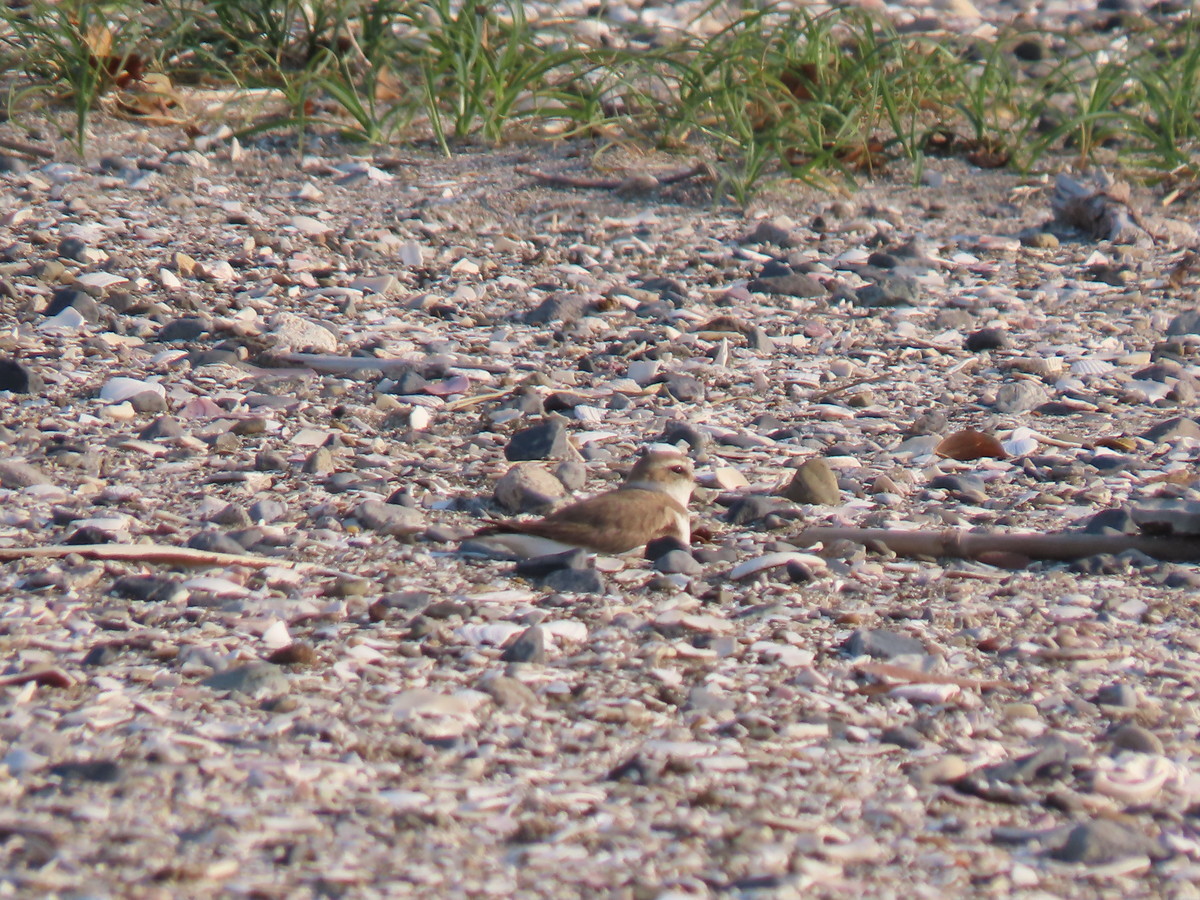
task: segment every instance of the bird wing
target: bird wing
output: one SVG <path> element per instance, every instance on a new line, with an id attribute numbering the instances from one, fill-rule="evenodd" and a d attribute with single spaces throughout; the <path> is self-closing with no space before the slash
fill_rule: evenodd
<path id="1" fill-rule="evenodd" d="M 478 535 L 510 533 L 527 534 L 552 539 L 602 553 L 614 554 L 626 552 L 664 535 L 680 534 L 680 516 L 686 522 L 687 510 L 671 498 L 659 492 L 633 489 L 610 492 L 572 504 L 541 519 L 532 521 L 510 520 L 481 530 Z"/>

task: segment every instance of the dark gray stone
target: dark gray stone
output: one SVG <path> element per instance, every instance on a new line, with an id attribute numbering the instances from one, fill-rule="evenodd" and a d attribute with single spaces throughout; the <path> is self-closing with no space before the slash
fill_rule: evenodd
<path id="1" fill-rule="evenodd" d="M 310 475 L 326 475 L 332 472 L 334 467 L 334 461 L 331 451 L 325 447 L 318 447 L 306 458 L 302 468 L 302 473 Z"/>
<path id="2" fill-rule="evenodd" d="M 949 423 L 946 414 L 937 410 L 922 413 L 911 423 L 905 433 L 905 437 L 912 437 L 928 435 L 941 435 L 948 429 Z"/>
<path id="3" fill-rule="evenodd" d="M 144 428 L 139 434 L 139 438 L 143 440 L 172 439 L 183 436 L 186 432 L 180 422 L 172 416 L 160 416 Z"/>
<path id="4" fill-rule="evenodd" d="M 0 460 L 0 487 L 11 489 L 19 489 L 36 485 L 49 484 L 50 480 L 41 470 L 30 464 L 15 460 Z"/>
<path id="5" fill-rule="evenodd" d="M 1200 335 L 1200 309 L 1177 314 L 1169 324 L 1166 332 L 1168 336 Z"/>
<path id="6" fill-rule="evenodd" d="M 1163 744 L 1157 736 L 1144 727 L 1131 723 L 1127 723 L 1118 727 L 1108 736 L 1114 753 L 1124 750 L 1142 753 L 1161 755 L 1164 751 Z"/>
<path id="7" fill-rule="evenodd" d="M 122 775 L 122 768 L 113 760 L 88 760 L 67 762 L 54 765 L 47 770 L 50 774 L 66 781 L 70 780 L 112 784 L 118 782 Z"/>
<path id="8" fill-rule="evenodd" d="M 875 282 L 859 288 L 854 292 L 854 298 L 857 305 L 870 308 L 882 308 L 916 304 L 920 297 L 919 283 L 913 276 L 884 273 L 880 273 Z"/>
<path id="9" fill-rule="evenodd" d="M 988 499 L 985 482 L 977 476 L 961 475 L 940 475 L 932 479 L 928 484 L 931 489 L 946 491 L 956 498 L 969 503 L 982 503 Z"/>
<path id="10" fill-rule="evenodd" d="M 423 614 L 430 619 L 441 620 L 446 620 L 456 616 L 464 619 L 470 616 L 473 610 L 470 604 L 453 600 L 443 600 L 430 603 L 424 607 Z"/>
<path id="11" fill-rule="evenodd" d="M 895 632 L 881 629 L 856 629 L 843 645 L 851 656 L 869 656 L 880 659 L 889 659 L 904 655 L 925 655 L 926 649 L 922 642 L 909 636 Z"/>
<path id="12" fill-rule="evenodd" d="M 91 667 L 98 667 L 110 665 L 116 660 L 118 655 L 115 649 L 109 645 L 102 644 L 91 647 L 81 660 L 81 665 Z"/>
<path id="13" fill-rule="evenodd" d="M 255 455 L 254 467 L 258 471 L 284 471 L 288 466 L 288 460 L 283 454 L 277 451 L 261 451 Z"/>
<path id="14" fill-rule="evenodd" d="M 188 593 L 187 589 L 173 579 L 155 575 L 130 575 L 120 577 L 112 584 L 111 593 L 119 597 L 142 602 L 174 602 L 186 600 Z"/>
<path id="15" fill-rule="evenodd" d="M 427 379 L 415 371 L 407 370 L 393 377 L 394 384 L 388 389 L 387 393 L 395 395 L 412 395 L 422 393 L 429 383 Z"/>
<path id="16" fill-rule="evenodd" d="M 25 365 L 13 359 L 0 358 L 0 391 L 9 391 L 15 393 L 38 393 L 42 391 L 45 385 L 42 377 Z"/>
<path id="17" fill-rule="evenodd" d="M 1194 536 L 1200 534 L 1200 502 L 1165 498 L 1140 501 L 1133 507 L 1130 514 L 1133 521 L 1144 533 L 1157 536 L 1178 535 Z"/>
<path id="18" fill-rule="evenodd" d="M 94 323 L 99 321 L 100 309 L 94 298 L 84 291 L 68 287 L 55 291 L 44 313 L 48 317 L 56 315 L 68 308 L 74 308 L 87 322 Z"/>
<path id="19" fill-rule="evenodd" d="M 406 536 L 418 533 L 424 529 L 424 518 L 420 510 L 376 500 L 365 500 L 354 509 L 354 516 L 363 526 L 380 533 L 395 536 Z"/>
<path id="20" fill-rule="evenodd" d="M 1051 849 L 1047 855 L 1062 862 L 1104 865 L 1132 857 L 1146 856 L 1154 860 L 1166 858 L 1169 854 L 1159 842 L 1108 819 L 1098 819 L 1075 825 L 1068 833 L 1062 845 Z"/>
<path id="21" fill-rule="evenodd" d="M 541 702 L 532 689 L 517 679 L 507 676 L 499 675 L 488 679 L 479 685 L 480 689 L 491 696 L 496 705 L 502 708 L 516 710 L 540 706 Z"/>
<path id="22" fill-rule="evenodd" d="M 780 247 L 786 247 L 792 245 L 791 232 L 787 229 L 768 220 L 760 220 L 753 229 L 741 236 L 738 240 L 740 244 L 773 244 Z"/>
<path id="23" fill-rule="evenodd" d="M 83 262 L 87 261 L 86 253 L 88 246 L 86 242 L 76 237 L 67 237 L 60 241 L 57 250 L 58 255 L 60 259 L 66 259 L 74 261 Z"/>
<path id="24" fill-rule="evenodd" d="M 671 373 L 659 379 L 665 386 L 668 393 L 676 400 L 682 402 L 702 402 L 706 395 L 705 388 L 702 382 L 692 376 L 680 373 Z"/>
<path id="25" fill-rule="evenodd" d="M 563 593 L 600 594 L 606 590 L 606 585 L 600 573 L 594 569 L 589 568 L 584 570 L 568 569 L 562 569 L 552 572 L 542 580 L 542 586 Z"/>
<path id="26" fill-rule="evenodd" d="M 841 499 L 836 476 L 826 460 L 818 457 L 806 460 L 797 469 L 793 477 L 782 493 L 785 498 L 799 504 L 830 505 L 840 505 Z"/>
<path id="27" fill-rule="evenodd" d="M 691 553 L 696 562 L 705 565 L 716 563 L 736 563 L 738 559 L 737 547 L 697 547 Z"/>
<path id="28" fill-rule="evenodd" d="M 586 485 L 587 471 L 586 467 L 581 461 L 570 460 L 559 463 L 553 470 L 553 474 L 568 492 L 575 492 L 580 490 Z"/>
<path id="29" fill-rule="evenodd" d="M 553 572 L 566 569 L 583 571 L 589 567 L 589 555 L 587 551 L 579 548 L 558 553 L 549 554 L 527 558 L 519 561 L 515 568 L 515 574 L 525 577 L 543 578 Z"/>
<path id="30" fill-rule="evenodd" d="M 1137 461 L 1131 457 L 1108 453 L 1095 453 L 1088 461 L 1088 465 L 1101 472 L 1117 472 L 1129 470 L 1137 465 Z"/>
<path id="31" fill-rule="evenodd" d="M 523 321 L 527 324 L 545 324 L 556 322 L 568 324 L 576 321 L 584 315 L 590 305 L 586 298 L 578 294 L 570 292 L 562 292 L 554 294 L 547 298 L 539 306 L 523 315 Z"/>
<path id="32" fill-rule="evenodd" d="M 1092 516 L 1085 527 L 1084 532 L 1090 534 L 1133 534 L 1138 532 L 1137 526 L 1130 511 L 1124 508 L 1109 508 L 1101 511 Z"/>
<path id="33" fill-rule="evenodd" d="M 271 523 L 284 517 L 287 512 L 287 506 L 281 501 L 270 499 L 255 501 L 248 509 L 249 518 L 253 522 L 261 524 Z"/>
<path id="34" fill-rule="evenodd" d="M 914 728 L 907 726 L 896 726 L 885 729 L 880 735 L 880 742 L 895 745 L 910 750 L 920 749 L 925 743 L 923 736 Z"/>
<path id="35" fill-rule="evenodd" d="M 724 517 L 725 521 L 734 525 L 745 525 L 762 521 L 769 515 L 778 513 L 782 510 L 795 509 L 788 503 L 765 495 L 751 494 L 737 499 L 728 509 Z"/>
<path id="36" fill-rule="evenodd" d="M 207 319 L 197 316 L 185 316 L 168 322 L 160 328 L 154 339 L 159 342 L 189 342 L 197 340 L 209 331 L 211 324 Z"/>
<path id="37" fill-rule="evenodd" d="M 244 547 L 224 533 L 210 530 L 198 533 L 188 541 L 187 546 L 193 549 L 209 552 L 215 552 L 235 554 L 244 554 Z"/>
<path id="38" fill-rule="evenodd" d="M 129 401 L 135 411 L 142 414 L 161 413 L 167 410 L 167 402 L 164 396 L 154 391 L 144 391 L 133 396 Z"/>
<path id="39" fill-rule="evenodd" d="M 545 632 L 540 626 L 535 625 L 528 628 L 504 649 L 500 659 L 507 662 L 534 663 L 544 663 L 546 658 L 545 649 Z"/>
<path id="40" fill-rule="evenodd" d="M 1139 706 L 1139 699 L 1136 689 L 1131 685 L 1124 683 L 1113 683 L 1100 688 L 1096 694 L 1095 701 L 1099 705 L 1134 709 Z"/>
<path id="41" fill-rule="evenodd" d="M 1193 419 L 1185 417 L 1173 417 L 1157 424 L 1143 432 L 1142 437 L 1148 440 L 1161 443 L 1170 441 L 1177 438 L 1186 437 L 1200 439 L 1200 424 Z"/>
<path id="42" fill-rule="evenodd" d="M 823 284 L 809 275 L 795 272 L 787 265 L 778 263 L 774 266 L 764 266 L 763 275 L 749 282 L 747 286 L 749 290 L 758 293 L 770 293 L 807 299 L 827 296 L 827 290 Z"/>
<path id="43" fill-rule="evenodd" d="M 644 549 L 644 558 L 650 560 L 656 560 L 672 551 L 690 552 L 690 548 L 681 540 L 674 536 L 664 536 L 648 542 Z"/>
<path id="44" fill-rule="evenodd" d="M 553 416 L 540 424 L 523 429 L 514 434 L 505 450 L 505 458 L 511 461 L 559 459 L 568 459 L 576 457 L 569 440 L 565 421 L 559 417 Z"/>
<path id="45" fill-rule="evenodd" d="M 965 349 L 970 352 L 979 352 L 1005 348 L 1009 346 L 1008 334 L 1000 328 L 984 328 L 969 334 L 964 343 Z"/>
<path id="46" fill-rule="evenodd" d="M 658 442 L 675 445 L 681 442 L 686 443 L 694 455 L 701 456 L 706 452 L 709 442 L 709 436 L 691 423 L 679 421 L 674 421 L 667 424 L 657 440 Z"/>
<path id="47" fill-rule="evenodd" d="M 674 549 L 657 558 L 653 564 L 655 570 L 669 574 L 680 574 L 694 576 L 702 574 L 704 568 L 686 550 Z"/>
<path id="48" fill-rule="evenodd" d="M 543 512 L 565 496 L 565 488 L 561 481 L 542 465 L 535 462 L 522 462 L 511 467 L 496 483 L 493 494 L 494 501 L 511 513 Z"/>

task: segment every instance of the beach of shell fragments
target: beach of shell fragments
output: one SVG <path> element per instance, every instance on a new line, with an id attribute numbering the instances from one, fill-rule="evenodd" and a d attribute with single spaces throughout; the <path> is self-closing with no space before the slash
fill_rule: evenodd
<path id="1" fill-rule="evenodd" d="M 1129 551 L 1054 563 L 1003 554 L 989 561 L 904 556 L 842 540 L 801 547 L 805 528 L 830 526 L 999 534 L 1137 530 L 1127 512 L 1151 500 L 1194 500 L 1200 425 L 1193 419 L 1200 326 L 1187 247 L 1197 207 L 1134 190 L 1128 207 L 1147 230 L 1122 244 L 1080 232 L 1054 213 L 1055 177 L 979 171 L 960 161 L 932 161 L 921 184 L 899 169 L 837 195 L 776 183 L 744 212 L 715 203 L 703 177 L 621 191 L 547 183 L 528 172 L 594 178 L 590 145 L 567 143 L 466 151 L 449 160 L 415 147 L 368 155 L 317 137 L 300 159 L 280 144 L 188 146 L 176 136 L 101 119 L 87 161 L 9 159 L 0 178 L 0 498 L 0 894 L 33 897 L 730 897 L 1197 896 L 1200 871 L 1198 568 Z M 614 487 L 643 443 L 678 442 L 697 464 L 692 556 L 598 558 L 581 569 L 518 575 L 512 562 L 458 553 L 459 540 L 498 517 Z M 606 155 L 611 177 L 677 172 L 678 158 Z M 811 484 L 788 490 L 807 461 Z"/>

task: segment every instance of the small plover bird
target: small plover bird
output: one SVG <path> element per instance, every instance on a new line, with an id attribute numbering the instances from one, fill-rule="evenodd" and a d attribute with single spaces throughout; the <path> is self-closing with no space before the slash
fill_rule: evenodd
<path id="1" fill-rule="evenodd" d="M 654 445 L 645 449 L 620 487 L 569 505 L 537 520 L 510 520 L 481 529 L 475 536 L 520 556 L 529 557 L 558 553 L 578 548 L 598 553 L 615 555 L 635 550 L 658 538 L 673 537 L 686 546 L 690 545 L 691 531 L 687 507 L 693 491 L 694 477 L 692 464 L 686 455 L 667 445 Z"/>

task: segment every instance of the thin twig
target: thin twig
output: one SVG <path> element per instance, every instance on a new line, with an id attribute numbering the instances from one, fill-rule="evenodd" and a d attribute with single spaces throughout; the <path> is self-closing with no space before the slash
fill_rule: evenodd
<path id="1" fill-rule="evenodd" d="M 158 544 L 108 544 L 64 545 L 60 544 L 32 547 L 0 548 L 0 561 L 11 561 L 28 558 L 61 558 L 74 554 L 97 560 L 128 561 L 193 566 L 246 566 L 254 568 L 277 566 L 322 574 L 343 575 L 347 573 L 318 564 L 244 554 L 235 554 Z"/>
<path id="2" fill-rule="evenodd" d="M 818 527 L 806 529 L 795 536 L 793 542 L 802 547 L 842 540 L 863 544 L 881 544 L 899 555 L 979 559 L 998 554 L 1022 556 L 1032 560 L 1070 561 L 1100 554 L 1119 554 L 1131 549 L 1163 561 L 1200 562 L 1200 536 L 1180 536 L 1162 537 L 1145 535 L 1068 533 L 1060 532 L 1038 533 L 1019 533 L 972 532 L 950 529 L 939 531 L 896 531 L 888 529 Z"/>
<path id="3" fill-rule="evenodd" d="M 44 159 L 53 159 L 55 155 L 53 150 L 36 145 L 10 138 L 0 137 L 0 147 L 15 152 Z"/>

